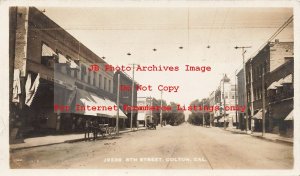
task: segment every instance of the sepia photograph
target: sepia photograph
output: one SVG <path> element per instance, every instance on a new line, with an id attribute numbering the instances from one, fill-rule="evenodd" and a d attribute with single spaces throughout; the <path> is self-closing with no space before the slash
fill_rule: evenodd
<path id="1" fill-rule="evenodd" d="M 219 170 L 224 174 L 228 171 L 258 170 L 270 171 L 283 170 L 295 174 L 298 152 L 297 126 L 294 122 L 294 116 L 298 110 L 294 97 L 300 91 L 297 87 L 299 76 L 294 58 L 299 56 L 299 51 L 294 43 L 297 20 L 295 6 L 299 5 L 296 0 L 271 6 L 268 2 L 257 6 L 247 3 L 241 6 L 230 0 L 231 4 L 218 2 L 211 3 L 195 1 L 198 5 L 165 3 L 155 1 L 155 5 L 140 1 L 135 5 L 127 5 L 123 2 L 101 5 L 87 1 L 89 5 L 55 4 L 47 5 L 46 3 L 10 4 L 5 7 L 7 19 L 7 37 L 8 53 L 7 86 L 8 115 L 2 119 L 3 129 L 7 130 L 7 140 L 8 160 L 4 161 L 12 172 L 24 169 L 69 169 L 126 170 L 141 170 L 144 175 L 148 171 L 190 171 L 206 171 L 208 175 Z"/>

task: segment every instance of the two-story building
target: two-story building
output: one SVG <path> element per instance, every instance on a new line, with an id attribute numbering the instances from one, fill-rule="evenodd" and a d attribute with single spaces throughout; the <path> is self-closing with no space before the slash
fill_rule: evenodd
<path id="1" fill-rule="evenodd" d="M 273 132 L 277 133 L 278 130 L 274 129 L 274 116 L 272 111 L 283 111 L 283 108 L 278 107 L 272 110 L 270 108 L 270 94 L 267 93 L 267 88 L 271 90 L 278 87 L 274 86 L 271 86 L 272 83 L 282 78 L 283 79 L 290 74 L 293 74 L 293 67 L 289 67 L 290 70 L 283 72 L 286 74 L 274 74 L 278 71 L 275 70 L 280 70 L 282 66 L 289 62 L 293 62 L 293 56 L 294 52 L 293 47 L 293 42 L 280 42 L 277 38 L 274 42 L 270 42 L 263 47 L 254 57 L 249 59 L 246 63 L 246 72 L 247 96 L 248 104 L 250 104 L 250 109 L 251 127 L 253 131 L 261 131 L 262 127 L 263 91 L 265 92 L 265 105 L 264 109 L 266 121 L 265 127 L 267 132 Z M 277 126 L 279 122 L 276 122 Z M 283 71 L 279 71 L 280 73 Z"/>
<path id="2" fill-rule="evenodd" d="M 12 75 L 10 81 L 10 129 L 11 139 L 18 137 L 22 138 L 23 135 L 38 134 L 53 132 L 73 131 L 82 128 L 85 118 L 96 118 L 104 123 L 114 124 L 116 117 L 116 111 L 104 110 L 100 111 L 76 110 L 76 105 L 89 106 L 115 106 L 113 90 L 113 72 L 106 72 L 103 68 L 106 62 L 94 53 L 48 17 L 44 13 L 33 7 L 10 7 L 10 33 L 12 37 L 10 41 L 10 70 Z M 97 64 L 101 67 L 98 72 L 88 70 L 91 64 Z M 120 112 L 120 118 L 127 118 L 124 113 Z"/>

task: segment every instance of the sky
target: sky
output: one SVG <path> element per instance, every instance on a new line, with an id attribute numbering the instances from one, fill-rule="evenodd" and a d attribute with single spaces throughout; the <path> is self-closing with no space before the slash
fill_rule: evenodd
<path id="1" fill-rule="evenodd" d="M 163 99 L 185 105 L 189 105 L 191 101 L 208 97 L 210 92 L 217 89 L 223 74 L 228 74 L 233 84 L 235 72 L 242 68 L 242 51 L 234 49 L 235 46 L 250 46 L 245 55 L 247 59 L 253 55 L 287 19 L 294 15 L 291 8 L 233 8 L 173 7 L 104 7 L 86 8 L 40 7 L 40 11 L 45 9 L 45 14 L 100 57 L 105 56 L 105 61 L 112 65 L 128 65 L 133 63 L 145 66 L 149 65 L 180 66 L 180 72 L 135 72 L 134 77 L 139 84 L 153 87 L 153 91 L 138 91 L 138 97 L 152 96 L 160 100 L 160 93 L 157 85 L 172 86 L 179 86 L 178 92 L 163 92 Z M 293 41 L 293 22 L 276 37 L 281 41 Z M 203 66 L 212 67 L 210 72 L 186 72 L 184 65 Z M 132 77 L 132 72 L 127 73 Z M 179 49 L 182 45 L 183 49 Z M 127 55 L 128 51 L 131 55 Z"/>

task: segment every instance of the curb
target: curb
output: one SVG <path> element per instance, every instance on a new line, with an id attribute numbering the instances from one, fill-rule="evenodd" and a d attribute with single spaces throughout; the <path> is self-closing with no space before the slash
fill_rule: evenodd
<path id="1" fill-rule="evenodd" d="M 11 152 L 24 149 L 36 148 L 37 147 L 49 146 L 59 144 L 67 143 L 71 143 L 80 142 L 86 140 L 83 138 L 77 138 L 79 139 L 68 140 L 62 141 L 64 142 L 59 142 L 46 144 L 31 146 L 27 146 L 15 148 L 11 148 L 9 149 L 10 151 Z M 132 132 L 135 132 L 143 130 L 147 130 L 144 128 L 140 128 L 139 130 L 129 131 L 131 130 L 121 131 L 118 133 L 120 134 Z M 108 138 L 103 138 L 106 139 L 110 139 Z"/>
<path id="2" fill-rule="evenodd" d="M 293 141 L 291 141 L 280 139 L 272 139 L 261 136 L 259 136 L 251 135 L 251 136 L 261 139 L 273 142 L 277 143 L 281 143 L 289 145 L 293 145 Z"/>
<path id="3" fill-rule="evenodd" d="M 262 136 L 252 135 L 254 134 L 249 134 L 250 136 L 265 140 L 273 142 L 286 144 L 288 145 L 292 145 L 295 143 L 292 141 L 290 141 L 282 139 L 275 139 L 267 138 Z M 247 134 L 246 132 L 229 130 L 225 129 L 222 130 L 227 131 L 232 133 L 241 134 Z"/>

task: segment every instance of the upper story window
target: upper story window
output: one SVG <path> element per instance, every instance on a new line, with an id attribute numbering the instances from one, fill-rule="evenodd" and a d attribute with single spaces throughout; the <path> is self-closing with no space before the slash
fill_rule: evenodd
<path id="1" fill-rule="evenodd" d="M 99 87 L 100 88 L 101 88 L 102 82 L 102 76 L 103 75 L 99 74 L 99 85 L 98 83 Z"/>
<path id="2" fill-rule="evenodd" d="M 81 65 L 81 80 L 84 81 L 85 81 L 86 67 L 83 65 Z"/>
<path id="3" fill-rule="evenodd" d="M 108 78 L 104 77 L 104 90 L 107 90 L 107 79 Z"/>
<path id="4" fill-rule="evenodd" d="M 49 45 L 44 42 L 42 42 L 41 47 L 41 64 L 42 64 L 50 68 L 54 68 L 54 64 L 57 62 L 57 58 L 56 54 L 49 46 Z"/>
<path id="5" fill-rule="evenodd" d="M 87 83 L 90 84 L 91 82 L 91 71 L 88 71 L 88 78 Z"/>
<path id="6" fill-rule="evenodd" d="M 70 67 L 66 66 L 68 67 L 66 67 L 67 75 L 72 76 Z M 70 56 L 66 55 L 66 59 L 68 60 L 68 64 L 70 60 L 71 62 L 72 58 Z"/>
<path id="7" fill-rule="evenodd" d="M 96 77 L 97 75 L 95 71 L 93 74 L 93 86 L 96 86 Z"/>
<path id="8" fill-rule="evenodd" d="M 108 91 L 111 92 L 111 80 L 109 80 L 108 83 Z"/>

